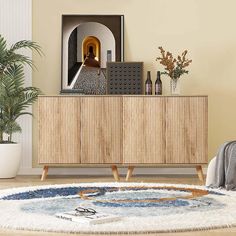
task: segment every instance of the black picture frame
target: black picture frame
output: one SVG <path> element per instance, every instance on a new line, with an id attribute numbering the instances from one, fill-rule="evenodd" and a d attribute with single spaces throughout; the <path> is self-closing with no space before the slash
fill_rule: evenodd
<path id="1" fill-rule="evenodd" d="M 79 92 L 83 93 L 83 91 L 78 91 L 75 89 L 73 89 L 73 79 L 74 73 L 70 74 L 69 67 L 69 63 L 73 66 L 73 58 L 71 64 L 70 60 L 71 54 L 69 53 L 76 50 L 77 52 L 78 45 L 72 46 L 72 50 L 70 47 L 69 40 L 71 40 L 72 33 L 76 28 L 79 33 L 79 26 L 86 23 L 95 23 L 100 24 L 107 28 L 113 35 L 115 40 L 115 55 L 112 61 L 120 62 L 124 62 L 124 15 L 74 15 L 68 14 L 62 15 L 61 22 L 61 80 L 61 93 L 71 93 L 69 92 L 75 93 Z M 73 57 L 75 62 L 76 55 L 74 53 Z M 101 52 L 103 49 L 101 46 Z M 74 33 L 76 38 L 76 33 Z M 73 39 L 75 41 L 78 39 Z M 78 62 L 79 64 L 82 62 Z M 76 71 L 77 69 L 73 70 Z"/>

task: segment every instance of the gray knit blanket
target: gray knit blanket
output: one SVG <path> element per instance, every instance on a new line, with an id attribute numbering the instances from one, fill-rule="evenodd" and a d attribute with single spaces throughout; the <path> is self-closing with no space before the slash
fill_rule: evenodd
<path id="1" fill-rule="evenodd" d="M 218 153 L 216 157 L 216 169 L 215 171 L 213 180 L 209 187 L 217 188 L 222 187 L 227 189 L 228 190 L 235 190 L 236 192 L 236 141 L 231 141 L 223 144 L 219 149 Z"/>

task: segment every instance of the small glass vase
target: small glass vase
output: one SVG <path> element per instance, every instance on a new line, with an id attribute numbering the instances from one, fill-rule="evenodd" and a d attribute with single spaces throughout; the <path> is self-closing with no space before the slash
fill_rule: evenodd
<path id="1" fill-rule="evenodd" d="M 171 95 L 180 95 L 180 82 L 179 78 L 177 79 L 175 79 L 171 78 L 170 81 L 170 91 Z"/>

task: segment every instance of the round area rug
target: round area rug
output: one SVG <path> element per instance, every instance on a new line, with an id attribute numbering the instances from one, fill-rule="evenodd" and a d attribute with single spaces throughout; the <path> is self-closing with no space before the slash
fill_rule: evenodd
<path id="1" fill-rule="evenodd" d="M 219 228 L 236 226 L 236 193 L 228 191 L 220 190 L 207 189 L 201 186 L 187 185 L 178 185 L 145 183 L 86 183 L 82 184 L 74 184 L 28 187 L 3 190 L 0 191 L 0 227 L 12 229 L 18 229 L 74 233 L 143 233 L 166 232 L 173 232 Z M 77 207 L 90 208 L 94 209 L 98 213 L 112 214 L 120 217 L 120 220 L 107 223 L 97 224 L 92 225 L 87 223 L 74 222 L 64 219 L 57 218 L 54 214 L 72 211 Z"/>

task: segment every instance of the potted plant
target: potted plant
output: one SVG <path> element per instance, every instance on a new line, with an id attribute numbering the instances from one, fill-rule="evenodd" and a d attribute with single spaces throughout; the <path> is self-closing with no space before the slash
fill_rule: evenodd
<path id="1" fill-rule="evenodd" d="M 186 50 L 180 55 L 177 56 L 177 58 L 174 58 L 172 54 L 168 50 L 167 52 L 161 47 L 159 47 L 159 48 L 161 55 L 161 56 L 156 58 L 156 61 L 160 61 L 160 65 L 161 63 L 164 67 L 165 65 L 165 71 L 160 74 L 163 74 L 168 75 L 170 78 L 170 90 L 171 94 L 176 95 L 178 95 L 180 92 L 179 81 L 180 77 L 184 74 L 188 74 L 188 70 L 185 69 L 191 64 L 192 60 L 187 59 L 186 56 L 188 51 Z"/>
<path id="2" fill-rule="evenodd" d="M 0 178 L 10 178 L 15 177 L 19 168 L 21 153 L 21 144 L 13 142 L 13 134 L 17 132 L 21 132 L 21 128 L 17 121 L 20 116 L 28 114 L 33 115 L 26 109 L 36 101 L 40 91 L 38 88 L 32 87 L 24 87 L 24 65 L 28 64 L 29 66 L 33 66 L 32 60 L 28 57 L 19 53 L 18 54 L 19 49 L 25 49 L 36 50 L 39 54 L 41 51 L 39 45 L 32 41 L 24 40 L 17 42 L 8 49 L 7 48 L 6 40 L 0 34 Z"/>

